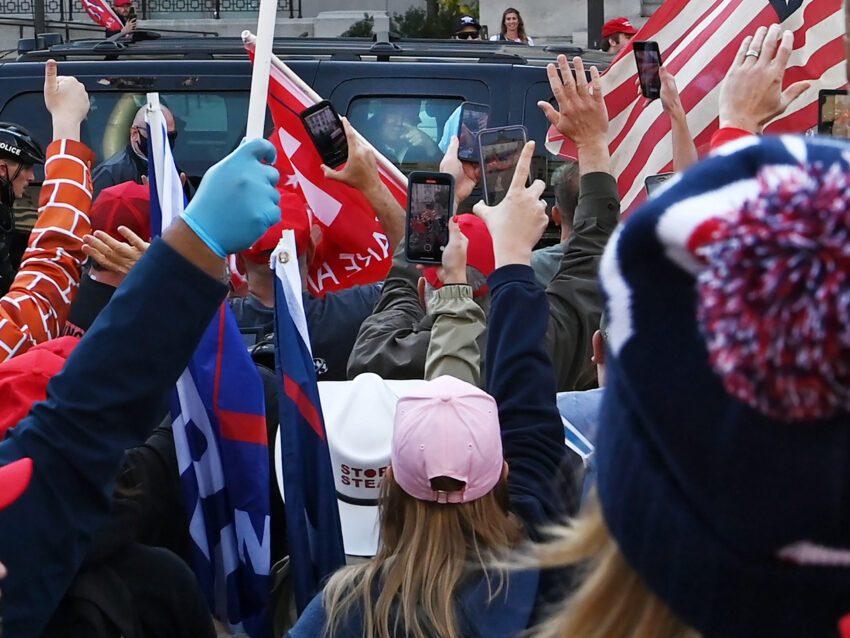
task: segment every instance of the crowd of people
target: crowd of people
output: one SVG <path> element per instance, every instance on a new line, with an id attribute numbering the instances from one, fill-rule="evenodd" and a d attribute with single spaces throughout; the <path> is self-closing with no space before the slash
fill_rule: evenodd
<path id="1" fill-rule="evenodd" d="M 719 123 L 710 156 L 699 160 L 672 75 L 663 69 L 661 102 L 672 123 L 676 176 L 623 223 L 608 147 L 609 121 L 598 70 L 562 56 L 546 70 L 555 101 L 538 103 L 545 117 L 577 147 L 577 158 L 554 175 L 555 205 L 547 214 L 543 182 L 529 179 L 534 142 L 525 144 L 503 201 L 450 218 L 441 266 L 420 267 L 405 260 L 406 212 L 381 181 L 374 152 L 344 120 L 349 161 L 324 175 L 361 192 L 385 230 L 393 262 L 385 281 L 303 299 L 317 375 L 331 383 L 323 396 L 331 461 L 343 468 L 335 477 L 348 565 L 332 574 L 297 620 L 289 616 L 289 598 L 272 598 L 275 638 L 431 636 L 654 638 L 769 636 L 850 637 L 849 427 L 850 283 L 850 146 L 830 138 L 760 136 L 761 129 L 809 86 L 803 81 L 782 88 L 794 36 L 774 25 L 744 39 L 720 90 Z M 179 219 L 152 240 L 143 113 L 133 121 L 127 147 L 98 166 L 79 134 L 90 107 L 84 86 L 45 64 L 44 100 L 54 128 L 46 153 L 21 125 L 0 123 L 0 214 L 8 216 L 38 164 L 45 164 L 39 216 L 16 272 L 0 242 L 0 563 L 4 629 L 8 636 L 215 636 L 223 631 L 189 566 L 189 525 L 166 402 L 210 322 L 226 300 L 243 330 L 263 342 L 274 330 L 274 276 L 268 262 L 284 228 L 293 228 L 303 277 L 321 239 L 313 226 L 294 225 L 280 211 L 305 205 L 279 192 L 273 144 L 249 140 L 209 169 Z M 426 231 L 446 206 L 456 210 L 482 180 L 479 165 L 459 160 L 457 136 L 451 138 L 439 168 L 454 179 L 454 203 L 423 198 L 413 218 Z M 279 386 L 261 347 L 253 350 L 265 383 L 268 433 L 275 435 Z M 272 562 L 286 558 L 286 523 L 279 497 L 272 496 Z M 519 12 L 508 8 L 502 18 L 502 39 L 528 41 Z M 629 22 L 613 21 L 605 36 L 612 51 L 635 33 Z M 227 256 L 235 255 L 247 278 L 246 291 L 234 293 Z M 559 244 L 535 250 L 551 217 L 562 228 Z M 456 34 L 481 32 L 477 20 L 462 18 Z M 582 446 L 565 443 L 565 421 Z"/>

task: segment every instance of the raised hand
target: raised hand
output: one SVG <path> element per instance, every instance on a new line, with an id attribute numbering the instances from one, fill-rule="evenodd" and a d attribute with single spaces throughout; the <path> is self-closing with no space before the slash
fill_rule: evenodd
<path id="1" fill-rule="evenodd" d="M 118 226 L 118 232 L 127 239 L 127 242 L 118 241 L 108 234 L 100 230 L 83 237 L 84 244 L 82 249 L 85 254 L 93 259 L 105 269 L 125 276 L 147 250 L 150 244 L 142 239 L 130 229 L 125 226 Z"/>
<path id="2" fill-rule="evenodd" d="M 768 28 L 760 27 L 753 36 L 745 38 L 721 86 L 719 120 L 721 128 L 729 127 L 742 129 L 754 133 L 759 133 L 767 123 L 785 111 L 792 102 L 811 86 L 807 81 L 796 82 L 783 91 L 782 86 L 785 70 L 793 48 L 793 35 L 791 31 L 782 32 L 780 26 L 775 24 Z"/>
<path id="3" fill-rule="evenodd" d="M 88 95 L 83 85 L 75 77 L 57 76 L 57 64 L 53 59 L 46 61 L 45 68 L 44 99 L 47 110 L 51 113 L 53 122 L 53 139 L 71 139 L 79 142 L 80 136 L 80 124 L 86 117 L 90 108 L 90 103 Z"/>
<path id="4" fill-rule="evenodd" d="M 181 216 L 186 223 L 212 252 L 221 257 L 247 249 L 274 224 L 280 221 L 281 213 L 279 207 L 280 195 L 276 188 L 280 175 L 273 165 L 276 158 L 275 147 L 265 139 L 253 139 L 242 144 L 229 155 L 210 168 L 205 175 L 195 196 Z"/>
<path id="5" fill-rule="evenodd" d="M 448 173 L 454 177 L 455 183 L 455 206 L 454 210 L 457 214 L 459 204 L 468 198 L 479 181 L 481 173 L 480 163 L 465 162 L 458 159 L 459 140 L 457 136 L 452 136 L 450 143 L 439 167 L 441 172 Z"/>
<path id="6" fill-rule="evenodd" d="M 437 277 L 445 284 L 467 284 L 467 255 L 469 240 L 462 232 L 457 217 L 453 216 L 449 221 L 449 240 L 442 254 L 442 264 L 437 270 Z"/>
<path id="7" fill-rule="evenodd" d="M 530 186 L 526 187 L 530 169 L 530 165 L 534 150 L 534 142 L 528 142 L 522 152 L 506 197 L 497 205 L 492 207 L 480 202 L 472 210 L 485 221 L 492 237 L 496 267 L 512 264 L 530 265 L 531 253 L 547 226 L 546 203 L 541 198 L 545 188 L 545 183 L 538 179 Z"/>

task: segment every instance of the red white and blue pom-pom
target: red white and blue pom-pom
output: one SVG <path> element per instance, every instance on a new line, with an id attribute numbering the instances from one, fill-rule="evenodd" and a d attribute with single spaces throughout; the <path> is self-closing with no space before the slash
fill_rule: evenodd
<path id="1" fill-rule="evenodd" d="M 790 421 L 824 419 L 843 409 L 850 409 L 850 175 L 838 166 L 812 166 L 804 168 L 766 168 L 759 176 L 761 195 L 747 203 L 736 216 L 712 219 L 694 233 L 700 240 L 690 245 L 696 255 L 707 266 L 698 276 L 698 321 L 707 344 L 711 364 L 730 394 L 769 417 Z"/>

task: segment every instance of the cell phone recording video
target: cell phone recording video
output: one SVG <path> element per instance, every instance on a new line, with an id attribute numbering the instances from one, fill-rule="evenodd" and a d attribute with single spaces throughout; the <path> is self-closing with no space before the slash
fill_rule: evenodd
<path id="1" fill-rule="evenodd" d="M 449 173 L 413 172 L 408 176 L 408 203 L 405 251 L 407 260 L 412 263 L 437 264 L 442 263 L 442 254 L 449 239 L 448 223 L 451 216 L 454 202 L 454 179 Z"/>
<path id="2" fill-rule="evenodd" d="M 461 106 L 461 110 L 458 136 L 459 140 L 458 159 L 465 161 L 479 162 L 479 157 L 477 143 L 478 134 L 481 130 L 488 129 L 490 109 L 488 105 L 469 102 L 464 102 Z"/>
<path id="3" fill-rule="evenodd" d="M 310 137 L 319 153 L 324 164 L 331 168 L 335 168 L 345 163 L 348 158 L 348 150 L 347 141 L 342 123 L 331 103 L 325 100 L 318 103 L 306 109 L 300 116 Z"/>
<path id="4" fill-rule="evenodd" d="M 527 139 L 527 132 L 524 126 L 510 126 L 484 130 L 479 133 L 478 140 L 480 151 L 485 201 L 487 205 L 494 206 L 501 202 L 509 190 L 518 161 Z"/>
<path id="5" fill-rule="evenodd" d="M 638 71 L 638 75 L 641 87 L 642 93 L 646 98 L 653 99 L 659 98 L 661 89 L 660 69 L 662 61 L 658 44 L 652 41 L 637 41 L 632 43 Z"/>
<path id="6" fill-rule="evenodd" d="M 131 6 L 128 13 L 127 18 L 128 21 L 137 19 L 137 16 L 136 11 L 134 6 Z"/>
<path id="7" fill-rule="evenodd" d="M 819 93 L 819 108 L 818 133 L 844 139 L 850 139 L 850 101 L 846 90 L 821 89 Z"/>
<path id="8" fill-rule="evenodd" d="M 656 192 L 660 186 L 675 175 L 674 172 L 662 173 L 645 177 L 645 188 L 648 196 L 652 196 L 654 192 Z"/>

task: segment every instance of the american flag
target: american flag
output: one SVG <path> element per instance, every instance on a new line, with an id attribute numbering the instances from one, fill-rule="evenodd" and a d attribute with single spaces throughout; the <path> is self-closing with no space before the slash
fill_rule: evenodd
<path id="1" fill-rule="evenodd" d="M 302 304 L 301 285 L 293 231 L 286 230 L 282 241 L 272 255 L 275 271 L 275 347 L 278 376 L 281 384 L 280 403 L 280 430 L 282 469 L 290 553 L 296 605 L 300 614 L 319 589 L 323 579 L 345 563 L 345 558 L 333 475 L 306 320 Z"/>
<path id="2" fill-rule="evenodd" d="M 812 86 L 790 106 L 789 111 L 766 127 L 766 133 L 803 132 L 817 125 L 818 90 L 840 88 L 845 85 L 844 19 L 841 0 L 710 0 L 703 2 L 667 0 L 633 39 L 657 41 L 665 64 L 675 77 L 691 131 L 701 155 L 706 153 L 711 136 L 718 128 L 718 101 L 721 81 L 728 70 L 743 39 L 760 27 L 777 23 L 794 33 L 794 49 L 788 64 L 784 86 L 803 80 L 811 80 Z M 660 100 L 646 102 L 636 87 L 636 66 L 631 47 L 627 46 L 601 78 L 610 120 L 609 139 L 613 165 L 612 173 L 617 177 L 624 210 L 629 210 L 645 199 L 644 180 L 647 176 L 672 170 L 672 149 L 669 119 L 662 112 Z M 574 158 L 573 146 L 551 127 L 546 144 L 551 153 Z"/>
<path id="3" fill-rule="evenodd" d="M 360 192 L 343 184 L 325 179 L 321 169 L 321 158 L 307 133 L 299 114 L 317 102 L 309 90 L 281 70 L 285 65 L 275 57 L 270 72 L 268 102 L 276 130 L 270 139 L 278 151 L 277 167 L 281 174 L 281 188 L 287 188 L 303 196 L 312 215 L 311 222 L 322 229 L 322 238 L 308 272 L 308 286 L 314 295 L 321 296 L 328 292 L 383 280 L 390 268 L 392 256 L 386 236 L 371 207 Z M 403 174 L 387 162 L 385 166 L 379 165 L 380 176 L 398 202 L 406 207 L 408 185 Z M 253 56 L 253 45 L 245 44 L 249 54 Z M 284 220 L 288 211 L 283 211 Z"/>
<path id="4" fill-rule="evenodd" d="M 269 465 L 263 384 L 247 350 L 229 305 L 224 303 L 206 331 L 186 371 L 181 376 L 171 400 L 172 426 L 183 493 L 192 541 L 195 574 L 215 616 L 234 632 L 246 633 L 253 638 L 266 638 L 269 628 L 267 612 L 271 555 Z M 149 172 L 152 235 L 158 235 L 184 208 L 185 196 L 167 141 L 166 124 L 153 93 L 148 102 L 157 105 L 148 112 Z"/>
<path id="5" fill-rule="evenodd" d="M 95 23 L 100 25 L 109 30 L 122 30 L 123 24 L 119 17 L 114 12 L 109 3 L 104 0 L 81 0 L 83 7 Z"/>

